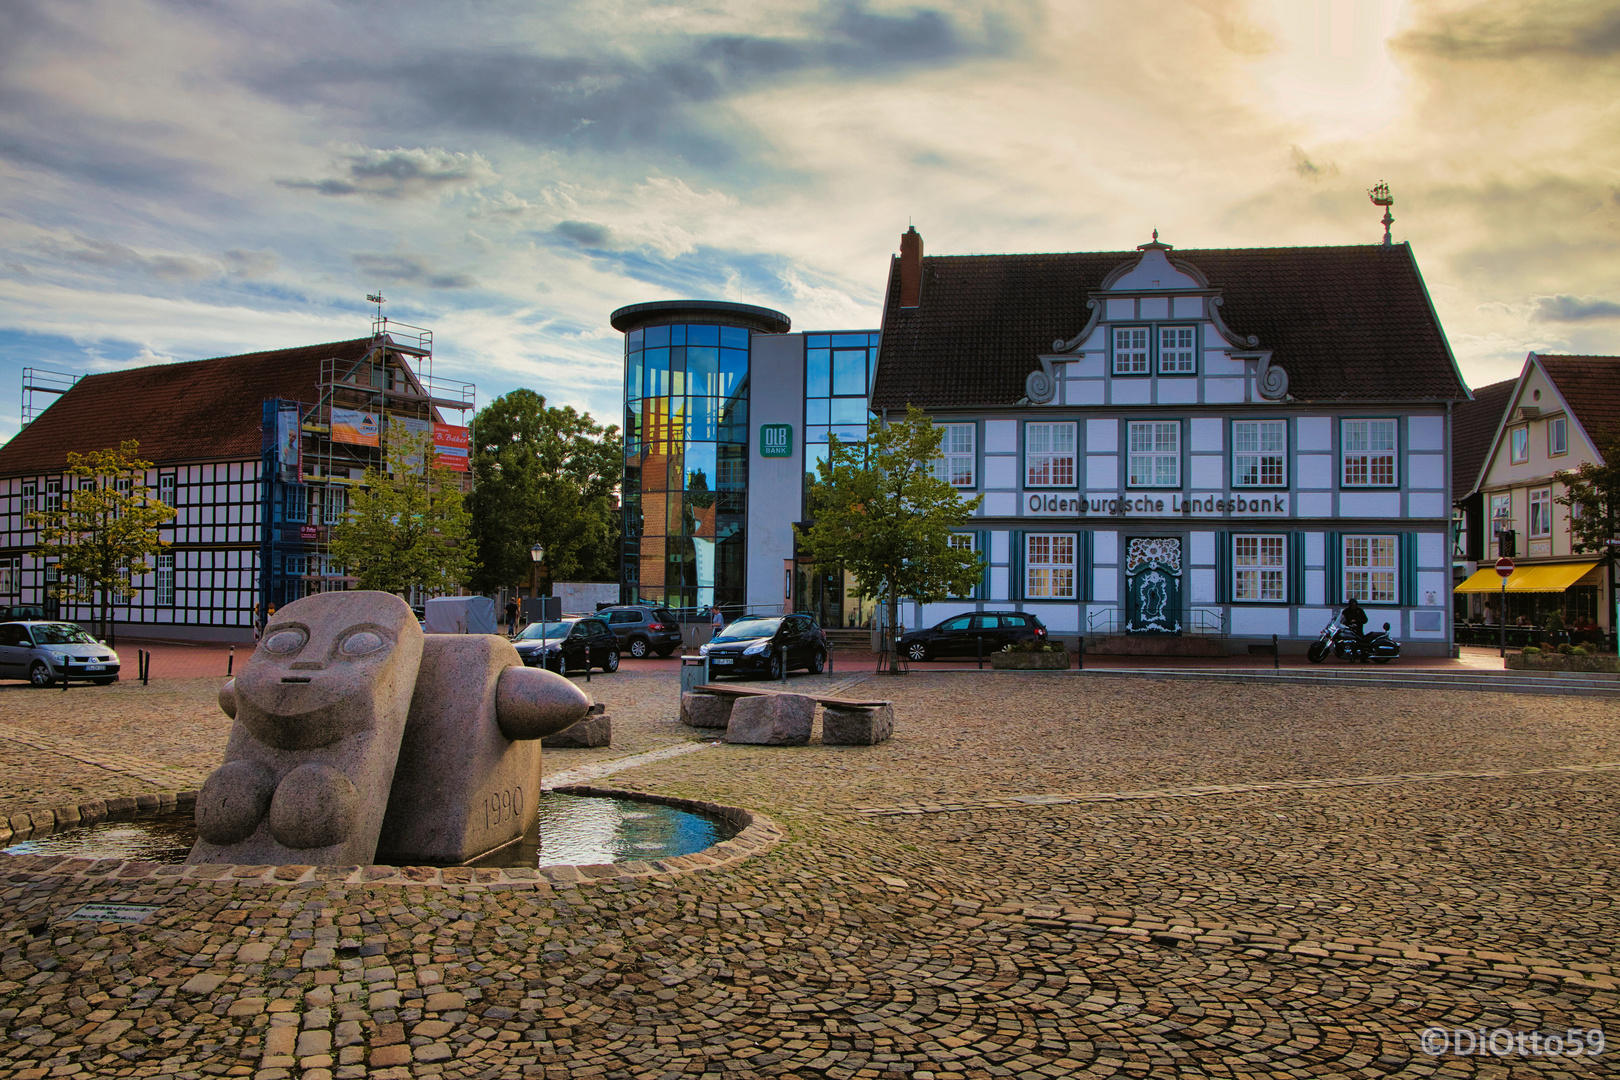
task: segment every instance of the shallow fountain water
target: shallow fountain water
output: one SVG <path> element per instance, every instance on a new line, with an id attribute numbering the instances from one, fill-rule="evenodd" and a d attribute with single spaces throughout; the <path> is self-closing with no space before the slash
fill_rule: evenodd
<path id="1" fill-rule="evenodd" d="M 651 802 L 548 791 L 540 793 L 538 823 L 519 841 L 472 861 L 469 865 L 502 868 L 597 864 L 673 857 L 697 852 L 736 836 L 741 827 L 714 816 Z M 45 855 L 95 859 L 114 858 L 169 863 L 183 863 L 197 835 L 192 811 L 188 808 L 154 813 L 57 832 L 15 843 L 3 850 L 7 855 Z"/>

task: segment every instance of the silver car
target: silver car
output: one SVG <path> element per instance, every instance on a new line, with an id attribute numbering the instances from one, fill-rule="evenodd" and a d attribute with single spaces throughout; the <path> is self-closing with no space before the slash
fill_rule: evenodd
<path id="1" fill-rule="evenodd" d="M 37 687 L 47 687 L 55 684 L 67 666 L 72 677 L 88 679 L 100 685 L 111 684 L 117 680 L 121 663 L 115 651 L 92 636 L 76 624 L 56 621 L 20 621 L 0 623 L 0 678 L 26 679 Z"/>

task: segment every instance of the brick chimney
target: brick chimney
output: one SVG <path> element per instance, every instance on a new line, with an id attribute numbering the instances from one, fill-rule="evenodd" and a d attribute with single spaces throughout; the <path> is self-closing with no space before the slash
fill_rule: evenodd
<path id="1" fill-rule="evenodd" d="M 920 306 L 920 294 L 922 282 L 921 265 L 923 254 L 923 240 L 912 225 L 900 239 L 900 303 L 903 308 L 914 308 Z"/>

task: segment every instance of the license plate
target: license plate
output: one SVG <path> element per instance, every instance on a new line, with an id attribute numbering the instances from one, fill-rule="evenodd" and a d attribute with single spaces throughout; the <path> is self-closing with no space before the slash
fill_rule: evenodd
<path id="1" fill-rule="evenodd" d="M 92 672 L 104 670 L 104 665 L 98 664 L 87 664 L 82 666 L 80 670 Z"/>
<path id="2" fill-rule="evenodd" d="M 733 658 L 714 658 L 709 662 L 716 666 L 722 666 L 734 664 Z"/>

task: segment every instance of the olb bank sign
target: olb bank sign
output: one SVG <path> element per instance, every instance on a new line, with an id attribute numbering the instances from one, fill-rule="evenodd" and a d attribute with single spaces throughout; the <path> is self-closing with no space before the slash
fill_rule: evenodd
<path id="1" fill-rule="evenodd" d="M 1195 517 L 1268 516 L 1289 516 L 1288 494 L 1256 496 L 1226 493 L 1189 497 L 1182 493 L 1169 493 L 1142 493 L 1095 496 L 1063 495 L 1031 493 L 1025 498 L 1024 512 L 1026 516 L 1057 517 L 1182 516 Z"/>

